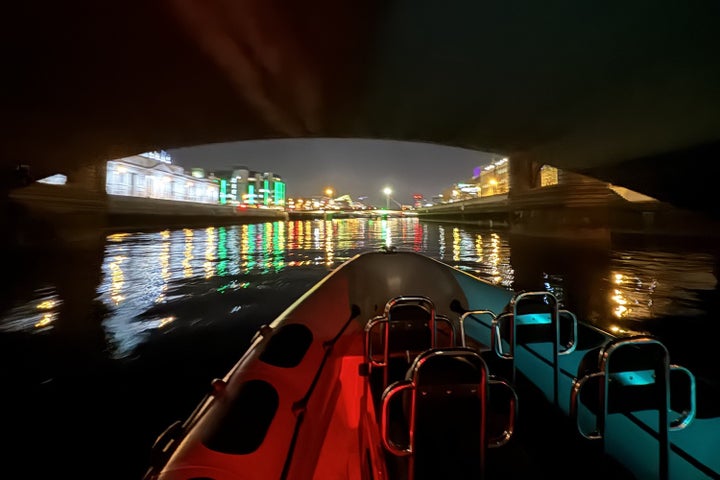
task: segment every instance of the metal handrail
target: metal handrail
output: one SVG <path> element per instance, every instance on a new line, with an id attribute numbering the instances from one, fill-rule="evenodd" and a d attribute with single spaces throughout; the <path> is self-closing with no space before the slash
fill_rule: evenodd
<path id="1" fill-rule="evenodd" d="M 694 375 L 690 371 L 690 370 L 684 367 L 676 365 L 670 365 L 670 371 L 678 371 L 684 373 L 688 376 L 690 387 L 689 395 L 690 393 L 690 408 L 686 411 L 678 418 L 670 422 L 670 430 L 673 431 L 681 430 L 687 427 L 695 419 L 696 413 L 696 383 Z"/>
<path id="2" fill-rule="evenodd" d="M 466 348 L 466 337 L 464 324 L 466 319 L 470 317 L 474 320 L 482 324 L 482 322 L 475 315 L 489 315 L 491 318 L 491 323 L 490 327 L 492 332 L 492 325 L 496 318 L 496 314 L 490 310 L 471 310 L 463 313 L 460 317 L 459 321 L 461 336 L 461 346 Z"/>
<path id="3" fill-rule="evenodd" d="M 410 381 L 396 382 L 387 389 L 383 394 L 383 399 L 382 403 L 380 432 L 382 441 L 385 448 L 396 456 L 405 456 L 413 454 L 412 448 L 414 435 L 413 421 L 415 408 L 415 395 L 412 395 L 411 418 L 409 436 L 409 444 L 405 447 L 401 447 L 395 444 L 390 437 L 390 422 L 389 418 L 390 414 L 390 402 L 393 397 L 400 392 L 411 389 L 415 390 L 415 384 Z"/>
<path id="4" fill-rule="evenodd" d="M 386 317 L 382 316 L 376 316 L 369 321 L 365 326 L 365 357 L 367 362 L 370 367 L 387 367 L 387 357 L 384 356 L 382 362 L 375 361 L 372 355 L 371 336 L 372 330 L 376 325 L 383 324 L 387 324 L 388 321 Z M 387 331 L 387 325 L 385 330 Z"/>
<path id="5" fill-rule="evenodd" d="M 495 448 L 500 447 L 508 443 L 514 434 L 515 422 L 518 411 L 518 396 L 515 390 L 506 380 L 491 376 L 487 383 L 494 385 L 501 385 L 509 390 L 511 394 L 510 399 L 508 421 L 501 435 L 497 437 L 488 440 L 488 448 Z"/>

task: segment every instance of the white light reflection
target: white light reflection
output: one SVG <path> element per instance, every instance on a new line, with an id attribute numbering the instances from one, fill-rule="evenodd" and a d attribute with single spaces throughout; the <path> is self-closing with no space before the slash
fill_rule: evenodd
<path id="1" fill-rule="evenodd" d="M 491 273 L 493 282 L 497 284 L 502 282 L 502 277 L 500 274 L 500 269 L 499 267 L 501 262 L 500 247 L 500 236 L 496 233 L 492 233 L 490 240 L 490 253 L 488 257 L 488 261 L 492 268 Z"/>
<path id="2" fill-rule="evenodd" d="M 116 306 L 120 304 L 125 298 L 123 294 L 124 280 L 124 274 L 122 268 L 122 263 L 128 258 L 124 256 L 115 256 L 109 265 L 111 280 L 110 290 L 111 294 L 111 299 Z"/>
<path id="3" fill-rule="evenodd" d="M 334 261 L 334 230 L 333 232 L 334 223 L 329 220 L 324 222 L 325 248 L 325 264 L 328 266 L 332 266 Z"/>
<path id="4" fill-rule="evenodd" d="M 484 260 L 483 256 L 484 252 L 483 247 L 483 238 L 481 234 L 477 234 L 476 236 L 475 245 L 476 261 L 479 262 L 483 262 Z"/>
<path id="5" fill-rule="evenodd" d="M 54 323 L 59 317 L 59 309 L 63 303 L 60 298 L 53 289 L 48 288 L 36 292 L 40 297 L 28 303 L 12 308 L 5 317 L 0 317 L 0 332 L 15 332 L 42 330 L 52 328 Z"/>
<path id="6" fill-rule="evenodd" d="M 194 234 L 192 230 L 188 229 L 184 229 L 185 239 L 184 259 L 182 264 L 183 268 L 183 274 L 184 278 L 189 278 L 193 276 L 192 260 L 194 259 L 193 252 L 194 245 L 193 240 Z"/>
<path id="7" fill-rule="evenodd" d="M 205 230 L 206 234 L 205 257 L 204 255 L 205 261 L 203 265 L 205 274 L 204 278 L 209 279 L 213 277 L 215 273 L 214 268 L 216 257 L 215 257 L 217 246 L 217 239 L 216 232 L 214 227 L 210 227 Z"/>
<path id="8" fill-rule="evenodd" d="M 460 230 L 458 227 L 454 227 L 452 232 L 453 238 L 453 252 L 452 257 L 453 261 L 458 262 L 460 261 L 460 251 L 461 241 Z"/>
<path id="9" fill-rule="evenodd" d="M 49 326 L 57 319 L 58 315 L 56 312 L 48 312 L 43 314 L 41 318 L 34 324 L 35 328 L 41 329 Z"/>
<path id="10" fill-rule="evenodd" d="M 439 226 L 438 230 L 439 236 L 439 258 L 440 260 L 444 260 L 445 254 L 445 229 L 443 226 Z"/>
<path id="11" fill-rule="evenodd" d="M 162 241 L 161 244 L 161 248 L 159 256 L 161 284 L 159 288 L 159 292 L 155 300 L 155 303 L 163 303 L 166 299 L 169 277 L 170 279 L 170 236 L 169 231 L 164 231 L 160 233 Z"/>

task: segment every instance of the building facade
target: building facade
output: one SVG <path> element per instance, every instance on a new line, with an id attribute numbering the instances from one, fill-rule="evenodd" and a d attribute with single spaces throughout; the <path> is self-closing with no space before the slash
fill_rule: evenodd
<path id="1" fill-rule="evenodd" d="M 221 204 L 229 204 L 274 207 L 284 207 L 286 202 L 285 182 L 277 175 L 270 172 L 259 172 L 250 170 L 244 166 L 240 166 L 228 171 L 215 172 L 215 176 L 219 186 L 219 200 Z"/>
<path id="2" fill-rule="evenodd" d="M 476 167 L 473 171 L 472 177 L 462 182 L 459 182 L 444 190 L 438 199 L 433 199 L 433 203 L 449 203 L 483 197 L 488 197 L 496 195 L 507 194 L 510 189 L 510 173 L 509 162 L 507 158 L 500 158 L 488 164 Z M 562 183 L 564 172 L 549 165 L 543 165 L 540 169 L 540 182 L 539 187 L 548 187 Z"/>
<path id="3" fill-rule="evenodd" d="M 172 159 L 165 151 L 149 152 L 138 155 L 107 161 L 106 190 L 108 194 L 191 202 L 217 204 L 219 197 L 219 187 L 217 181 L 212 178 L 205 178 L 186 174 L 183 168 L 172 164 Z"/>

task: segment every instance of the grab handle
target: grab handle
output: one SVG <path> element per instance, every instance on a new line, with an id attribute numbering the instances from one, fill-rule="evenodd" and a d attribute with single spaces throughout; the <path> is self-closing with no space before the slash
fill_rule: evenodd
<path id="1" fill-rule="evenodd" d="M 383 444 L 387 450 L 397 456 L 407 456 L 412 454 L 413 431 L 412 422 L 410 422 L 409 443 L 406 447 L 401 447 L 394 443 L 390 437 L 390 403 L 393 397 L 400 392 L 414 388 L 413 382 L 397 382 L 388 387 L 383 396 L 382 400 L 381 421 L 381 437 Z M 411 419 L 414 413 L 411 409 Z M 414 399 L 412 408 L 414 410 Z"/>
<path id="2" fill-rule="evenodd" d="M 490 439 L 488 439 L 488 448 L 495 448 L 500 447 L 508 443 L 513 435 L 515 424 L 515 419 L 517 415 L 517 410 L 518 398 L 515 389 L 505 380 L 493 377 L 488 380 L 489 385 L 501 385 L 510 392 L 510 400 L 508 421 L 501 435 Z"/>
<path id="3" fill-rule="evenodd" d="M 694 419 L 696 414 L 696 388 L 695 377 L 687 368 L 676 365 L 670 365 L 670 371 L 678 371 L 687 375 L 690 384 L 689 395 L 689 400 L 690 406 L 688 410 L 684 412 L 681 416 L 671 422 L 669 427 L 671 431 L 681 430 L 688 426 Z"/>
<path id="4" fill-rule="evenodd" d="M 493 324 L 495 320 L 496 316 L 493 311 L 487 310 L 472 310 L 466 312 L 462 314 L 459 320 L 461 339 L 461 346 L 466 348 L 466 337 L 464 324 L 466 319 L 470 317 L 477 322 L 483 325 L 488 326 L 476 317 L 478 315 L 489 315 L 491 318 L 491 323 L 490 327 L 492 333 Z"/>
<path id="5" fill-rule="evenodd" d="M 580 393 L 583 387 L 589 380 L 605 376 L 605 372 L 599 371 L 587 375 L 574 381 L 571 392 L 570 401 L 570 415 L 580 435 L 589 440 L 597 440 L 602 438 L 602 434 L 597 429 L 590 433 L 584 432 L 579 422 L 579 401 Z"/>

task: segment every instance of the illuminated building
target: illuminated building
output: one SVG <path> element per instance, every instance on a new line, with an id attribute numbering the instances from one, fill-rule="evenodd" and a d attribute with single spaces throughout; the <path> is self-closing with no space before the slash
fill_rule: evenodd
<path id="1" fill-rule="evenodd" d="M 509 187 L 509 163 L 507 158 L 503 158 L 488 165 L 476 168 L 473 175 L 473 179 L 477 190 L 477 195 L 482 197 L 508 193 Z"/>
<path id="2" fill-rule="evenodd" d="M 541 182 L 541 187 L 556 185 L 559 183 L 559 170 L 556 168 L 549 165 L 543 165 L 540 170 Z"/>
<path id="3" fill-rule="evenodd" d="M 252 171 L 243 165 L 228 171 L 221 171 L 215 172 L 216 179 L 219 183 L 219 197 L 220 203 L 284 207 L 286 201 L 285 184 L 281 177 L 270 172 L 260 172 Z"/>
<path id="4" fill-rule="evenodd" d="M 433 203 L 449 203 L 483 197 L 506 194 L 510 191 L 510 173 L 508 158 L 500 158 L 486 165 L 475 167 L 471 178 L 457 183 L 443 191 L 440 200 Z M 540 168 L 540 187 L 548 187 L 562 183 L 561 179 L 569 176 L 565 173 L 549 165 L 545 165 Z"/>
<path id="5" fill-rule="evenodd" d="M 183 168 L 173 164 L 170 155 L 163 151 L 158 152 L 149 152 L 137 155 L 113 160 L 107 162 L 106 190 L 109 195 L 117 195 L 214 204 L 218 202 L 219 189 L 217 183 L 211 178 L 199 178 L 195 175 L 189 175 L 185 173 Z"/>

